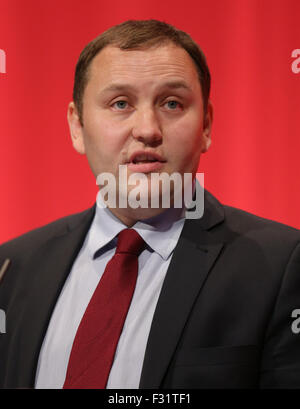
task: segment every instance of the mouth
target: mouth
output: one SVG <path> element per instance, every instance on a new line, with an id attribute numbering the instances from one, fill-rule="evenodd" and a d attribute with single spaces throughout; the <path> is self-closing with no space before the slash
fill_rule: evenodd
<path id="1" fill-rule="evenodd" d="M 134 172 L 147 173 L 151 172 L 158 171 L 163 167 L 166 160 L 161 156 L 155 152 L 138 151 L 132 154 L 128 162 L 127 161 L 128 169 Z"/>

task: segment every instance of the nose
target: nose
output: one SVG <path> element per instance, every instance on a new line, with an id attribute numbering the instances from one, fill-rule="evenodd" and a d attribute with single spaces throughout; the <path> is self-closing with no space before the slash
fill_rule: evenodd
<path id="1" fill-rule="evenodd" d="M 146 107 L 148 108 L 142 108 L 136 111 L 133 118 L 132 135 L 134 138 L 148 145 L 155 144 L 159 143 L 162 138 L 162 132 L 160 122 L 157 114 L 154 108 Z"/>

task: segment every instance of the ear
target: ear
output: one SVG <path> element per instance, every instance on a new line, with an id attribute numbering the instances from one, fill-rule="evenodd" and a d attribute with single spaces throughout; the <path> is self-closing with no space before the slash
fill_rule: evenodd
<path id="1" fill-rule="evenodd" d="M 202 153 L 206 153 L 209 148 L 211 144 L 211 132 L 213 117 L 213 107 L 211 102 L 209 99 L 206 112 L 204 119 L 203 131 L 202 138 Z"/>
<path id="2" fill-rule="evenodd" d="M 79 153 L 81 154 L 85 154 L 85 148 L 83 134 L 83 129 L 77 109 L 74 103 L 75 102 L 71 102 L 68 107 L 67 116 L 72 141 L 74 149 Z"/>

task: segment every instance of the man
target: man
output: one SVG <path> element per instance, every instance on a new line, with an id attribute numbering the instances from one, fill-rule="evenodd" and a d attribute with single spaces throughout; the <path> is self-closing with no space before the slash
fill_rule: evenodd
<path id="1" fill-rule="evenodd" d="M 293 326 L 300 299 L 300 231 L 220 204 L 213 196 L 205 191 L 204 214 L 200 219 L 185 219 L 185 207 L 178 208 L 174 205 L 176 194 L 174 185 L 170 191 L 170 209 L 149 206 L 136 208 L 120 205 L 125 184 L 128 191 L 127 200 L 135 187 L 128 182 L 135 171 L 146 176 L 139 195 L 151 199 L 152 173 L 163 173 L 196 176 L 200 155 L 208 150 L 211 138 L 212 108 L 209 98 L 210 76 L 203 54 L 188 35 L 164 23 L 151 21 L 130 21 L 113 27 L 91 42 L 82 52 L 76 68 L 73 100 L 68 107 L 68 118 L 73 145 L 77 152 L 85 154 L 95 177 L 108 173 L 116 179 L 116 205 L 102 206 L 106 199 L 101 189 L 95 207 L 80 214 L 65 218 L 4 244 L 0 249 L 0 261 L 6 271 L 0 287 L 0 306 L 6 313 L 7 330 L 0 338 L 0 383 L 3 388 L 82 388 L 86 387 L 115 388 L 300 388 L 300 340 Z M 109 291 L 103 290 L 120 268 L 111 268 L 123 229 L 133 231 L 143 243 L 138 258 L 138 276 L 119 326 L 120 334 L 116 337 L 112 323 L 122 308 L 122 291 L 117 293 L 118 282 L 110 286 Z M 118 183 L 122 165 L 127 171 L 125 182 Z M 159 198 L 165 193 L 160 185 Z"/>

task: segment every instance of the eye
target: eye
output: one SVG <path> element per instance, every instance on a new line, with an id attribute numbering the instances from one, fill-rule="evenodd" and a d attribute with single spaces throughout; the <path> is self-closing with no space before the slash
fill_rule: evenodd
<path id="1" fill-rule="evenodd" d="M 182 108 L 181 104 L 178 101 L 174 100 L 170 100 L 168 101 L 163 105 L 166 106 L 168 110 L 176 110 Z"/>
<path id="2" fill-rule="evenodd" d="M 116 108 L 118 110 L 123 110 L 127 108 L 128 108 L 128 102 L 124 100 L 120 100 L 115 102 L 112 104 L 112 107 Z"/>

